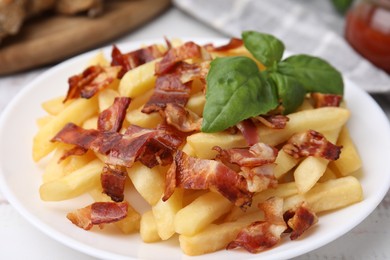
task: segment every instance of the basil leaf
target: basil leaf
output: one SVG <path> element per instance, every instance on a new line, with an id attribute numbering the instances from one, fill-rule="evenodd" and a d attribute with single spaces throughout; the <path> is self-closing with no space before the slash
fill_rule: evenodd
<path id="1" fill-rule="evenodd" d="M 202 132 L 216 132 L 224 130 L 235 125 L 239 122 L 250 117 L 265 113 L 274 108 L 278 105 L 275 90 L 262 77 L 255 62 L 247 57 L 236 56 L 232 57 L 217 58 L 212 61 L 207 77 L 206 101 L 203 114 Z"/>
<path id="2" fill-rule="evenodd" d="M 278 62 L 282 59 L 285 48 L 284 44 L 278 39 L 272 35 L 268 34 L 261 33 L 253 31 L 246 31 L 242 33 L 243 42 L 245 46 L 252 55 L 259 61 L 267 67 L 270 67 L 274 65 L 274 63 Z"/>
<path id="3" fill-rule="evenodd" d="M 270 73 L 269 76 L 273 82 L 276 86 L 278 94 L 279 99 L 283 108 L 283 114 L 288 114 L 293 112 L 303 103 L 306 93 L 306 92 L 302 85 L 298 81 L 291 77 L 278 73 Z"/>
<path id="4" fill-rule="evenodd" d="M 284 75 L 296 78 L 303 86 L 307 92 L 317 92 L 342 95 L 344 90 L 344 86 L 342 76 L 334 67 L 324 60 L 320 58 L 302 54 L 300 55 L 294 55 L 289 57 L 278 64 L 278 72 Z"/>

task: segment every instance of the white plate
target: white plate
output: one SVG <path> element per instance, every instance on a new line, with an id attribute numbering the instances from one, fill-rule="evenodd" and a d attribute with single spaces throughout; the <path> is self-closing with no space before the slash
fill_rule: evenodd
<path id="1" fill-rule="evenodd" d="M 384 197 L 390 185 L 390 164 L 388 158 L 390 151 L 390 129 L 388 119 L 374 100 L 365 92 L 346 79 L 345 96 L 348 106 L 353 113 L 348 125 L 363 160 L 363 168 L 364 174 L 360 179 L 364 192 L 364 200 L 352 206 L 321 216 L 318 225 L 310 230 L 308 236 L 297 241 L 286 241 L 272 249 L 262 253 L 253 255 L 240 250 L 222 250 L 218 252 L 198 257 L 188 257 L 182 254 L 176 239 L 158 243 L 148 244 L 143 243 L 137 233 L 129 236 L 115 234 L 113 230 L 88 232 L 76 227 L 66 219 L 66 213 L 73 209 L 85 206 L 91 202 L 87 195 L 64 202 L 41 202 L 38 191 L 41 182 L 42 164 L 34 164 L 31 153 L 33 136 L 37 131 L 35 120 L 45 114 L 41 107 L 41 102 L 66 93 L 68 77 L 81 72 L 85 67 L 88 61 L 97 51 L 93 51 L 67 61 L 47 71 L 26 86 L 5 110 L 0 121 L 0 187 L 8 200 L 25 218 L 42 231 L 63 244 L 85 253 L 99 258 L 110 259 L 130 258 L 137 259 L 159 259 L 163 258 L 174 259 L 247 259 L 251 258 L 266 259 L 285 259 L 297 256 L 318 248 L 334 240 L 347 232 L 357 225 L 372 212 Z M 157 41 L 145 41 L 119 45 L 120 50 L 127 51 L 137 48 L 143 43 L 151 43 Z M 194 39 L 199 43 L 214 42 L 221 44 L 221 40 L 209 39 Z M 108 58 L 112 47 L 106 47 L 104 51 Z"/>

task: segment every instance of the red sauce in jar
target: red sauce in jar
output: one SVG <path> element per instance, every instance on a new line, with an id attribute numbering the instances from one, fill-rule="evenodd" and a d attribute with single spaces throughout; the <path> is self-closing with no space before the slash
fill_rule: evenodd
<path id="1" fill-rule="evenodd" d="M 347 14 L 346 29 L 346 33 L 345 37 L 352 47 L 364 57 L 369 60 L 375 65 L 390 74 L 390 0 L 373 0 L 371 1 L 363 1 L 352 8 Z"/>

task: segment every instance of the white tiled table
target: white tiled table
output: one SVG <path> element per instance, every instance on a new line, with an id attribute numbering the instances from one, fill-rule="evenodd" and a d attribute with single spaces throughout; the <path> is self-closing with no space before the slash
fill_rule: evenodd
<path id="1" fill-rule="evenodd" d="M 42 233 L 20 216 L 18 212 L 11 206 L 0 191 L 0 259 L 94 259 L 89 256 L 64 246 Z M 333 242 L 321 248 L 297 258 L 300 259 L 390 259 L 390 196 L 389 192 L 384 200 L 370 216 L 350 232 Z M 164 36 L 173 37 L 221 37 L 222 35 L 189 17 L 173 7 L 161 16 L 139 29 L 116 41 L 119 42 L 160 38 Z M 48 68 L 44 68 L 0 78 L 0 113 L 15 95 L 30 81 Z M 390 118 L 390 96 L 382 96 L 375 97 Z"/>

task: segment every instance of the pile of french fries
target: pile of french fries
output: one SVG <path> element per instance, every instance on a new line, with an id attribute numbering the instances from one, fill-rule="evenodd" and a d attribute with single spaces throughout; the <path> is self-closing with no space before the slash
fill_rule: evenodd
<path id="1" fill-rule="evenodd" d="M 362 187 L 355 175 L 361 168 L 362 162 L 350 136 L 346 124 L 351 114 L 344 104 L 340 107 L 315 108 L 306 100 L 298 111 L 288 115 L 289 121 L 284 129 L 273 129 L 261 126 L 259 132 L 261 141 L 270 145 L 278 147 L 289 139 L 293 134 L 311 129 L 320 132 L 330 141 L 343 147 L 339 160 L 331 161 L 311 156 L 301 159 L 295 159 L 280 149 L 276 161 L 275 176 L 280 184 L 275 188 L 265 190 L 254 195 L 252 205 L 245 212 L 218 193 L 206 190 L 194 191 L 177 188 L 172 196 L 165 202 L 161 200 L 164 192 L 166 167 L 159 166 L 149 168 L 138 162 L 128 169 L 128 182 L 127 189 L 135 189 L 151 207 L 145 212 L 140 212 L 135 205 L 129 206 L 127 217 L 113 224 L 126 234 L 138 232 L 144 242 L 151 243 L 169 239 L 178 239 L 183 252 L 188 255 L 199 255 L 223 249 L 235 238 L 240 230 L 253 222 L 265 218 L 257 205 L 272 197 L 284 198 L 284 207 L 286 211 L 305 201 L 316 214 L 345 207 L 363 199 Z M 33 140 L 33 159 L 38 161 L 45 157 L 50 157 L 43 173 L 43 182 L 39 190 L 42 201 L 60 201 L 74 198 L 88 192 L 95 201 L 111 201 L 110 197 L 102 192 L 100 177 L 104 164 L 99 156 L 90 151 L 81 156 L 71 156 L 59 162 L 59 158 L 72 146 L 49 141 L 68 123 L 72 122 L 86 129 L 97 128 L 97 114 L 109 107 L 116 96 L 126 96 L 131 98 L 124 125 L 136 125 L 147 128 L 156 127 L 162 120 L 159 113 L 145 114 L 140 111 L 153 92 L 155 81 L 154 69 L 157 59 L 127 72 L 121 80 L 116 80 L 107 88 L 90 99 L 76 99 L 63 103 L 64 96 L 54 98 L 41 104 L 47 115 L 37 120 L 39 129 Z M 242 134 L 233 134 L 228 132 L 208 133 L 199 132 L 188 136 L 182 150 L 189 155 L 200 158 L 215 159 L 216 151 L 212 149 L 215 145 L 225 149 L 248 146 Z M 185 108 L 201 116 L 205 102 L 205 96 L 198 81 L 194 81 L 191 96 Z M 212 54 L 216 56 L 250 55 L 245 48 L 241 47 L 236 49 Z M 109 62 L 101 52 L 85 66 L 98 64 L 109 67 Z M 182 42 L 173 40 L 173 46 L 178 46 Z"/>

